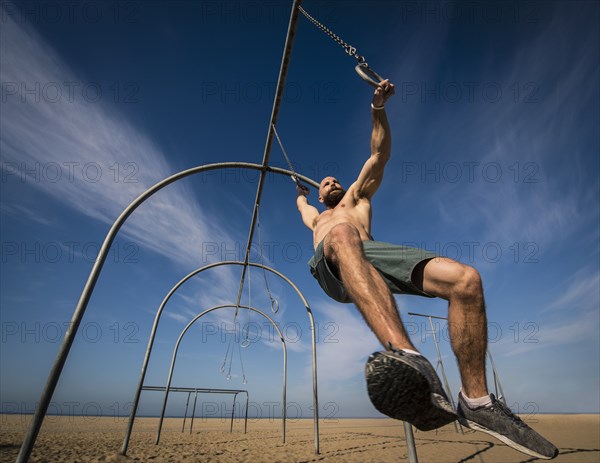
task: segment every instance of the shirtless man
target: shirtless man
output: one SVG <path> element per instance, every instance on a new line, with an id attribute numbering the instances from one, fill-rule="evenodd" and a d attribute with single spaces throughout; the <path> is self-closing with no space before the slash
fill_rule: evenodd
<path id="1" fill-rule="evenodd" d="M 355 181 L 346 191 L 335 177 L 327 177 L 321 180 L 318 199 L 327 209 L 322 213 L 308 202 L 308 188 L 298 185 L 297 205 L 304 224 L 313 231 L 315 255 L 309 263 L 313 275 L 327 294 L 337 301 L 354 303 L 386 351 L 372 354 L 367 367 L 368 392 L 375 407 L 389 416 L 410 422 L 422 430 L 436 429 L 458 418 L 463 425 L 489 433 L 516 449 L 533 456 L 546 459 L 554 458 L 558 453 L 557 449 L 525 424 L 487 390 L 485 359 L 487 344 L 487 326 L 481 277 L 474 268 L 424 250 L 373 241 L 371 237 L 371 199 L 381 184 L 385 166 L 391 155 L 391 133 L 384 107 L 386 102 L 394 93 L 394 85 L 384 79 L 375 91 L 372 101 L 372 121 L 371 152 Z M 404 328 L 392 293 L 444 298 L 448 303 L 448 324 L 452 347 L 457 359 L 462 385 L 456 414 L 449 403 L 433 367 L 417 350 Z"/>

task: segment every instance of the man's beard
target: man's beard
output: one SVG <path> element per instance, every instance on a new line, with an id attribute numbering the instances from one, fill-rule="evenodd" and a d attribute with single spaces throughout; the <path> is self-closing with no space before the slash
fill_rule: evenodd
<path id="1" fill-rule="evenodd" d="M 334 208 L 338 205 L 345 194 L 345 190 L 339 189 L 341 190 L 335 190 L 329 193 L 323 200 L 324 205 L 328 208 Z"/>

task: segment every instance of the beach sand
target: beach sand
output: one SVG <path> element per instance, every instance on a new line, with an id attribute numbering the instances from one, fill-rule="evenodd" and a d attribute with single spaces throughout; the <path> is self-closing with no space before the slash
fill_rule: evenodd
<path id="1" fill-rule="evenodd" d="M 243 420 L 235 420 L 233 433 L 229 433 L 229 421 L 225 419 L 196 419 L 192 434 L 188 425 L 182 434 L 182 418 L 166 418 L 160 445 L 154 445 L 158 418 L 137 418 L 126 457 L 119 455 L 127 423 L 127 418 L 47 416 L 31 456 L 30 462 L 279 462 L 395 462 L 407 461 L 407 451 L 402 423 L 389 419 L 348 419 L 324 420 L 320 422 L 320 455 L 314 453 L 313 420 L 289 420 L 287 424 L 286 443 L 282 443 L 281 420 L 250 420 L 245 434 Z M 426 432 L 414 431 L 419 463 L 454 463 L 463 462 L 488 463 L 531 462 L 537 460 L 515 451 L 486 434 L 465 429 L 464 434 L 457 432 L 453 424 L 434 431 Z M 600 415 L 538 415 L 527 420 L 531 426 L 559 447 L 560 455 L 553 461 L 567 463 L 600 462 Z M 0 415 L 0 462 L 14 462 L 31 416 Z"/>

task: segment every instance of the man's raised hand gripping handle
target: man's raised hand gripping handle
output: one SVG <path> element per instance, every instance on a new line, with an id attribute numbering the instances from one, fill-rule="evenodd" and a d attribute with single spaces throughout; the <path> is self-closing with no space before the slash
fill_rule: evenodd
<path id="1" fill-rule="evenodd" d="M 375 110 L 380 110 L 384 109 L 384 105 L 387 100 L 395 93 L 395 87 L 388 79 L 384 79 L 386 80 L 381 81 L 378 86 L 375 90 L 371 106 Z"/>

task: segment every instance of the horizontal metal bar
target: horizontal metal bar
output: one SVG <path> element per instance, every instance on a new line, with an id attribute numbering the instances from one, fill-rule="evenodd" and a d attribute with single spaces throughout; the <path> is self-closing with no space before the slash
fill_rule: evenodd
<path id="1" fill-rule="evenodd" d="M 184 392 L 213 393 L 232 394 L 245 393 L 249 392 L 246 390 L 224 389 L 195 388 L 179 387 L 170 387 L 169 390 L 171 392 Z M 143 386 L 142 389 L 149 391 L 159 391 L 164 392 L 167 388 L 163 386 Z"/>
<path id="2" fill-rule="evenodd" d="M 448 320 L 448 318 L 444 317 L 437 316 L 433 315 L 422 314 L 410 312 L 408 312 L 408 315 L 425 317 L 430 318 L 432 318 L 444 320 Z"/>

